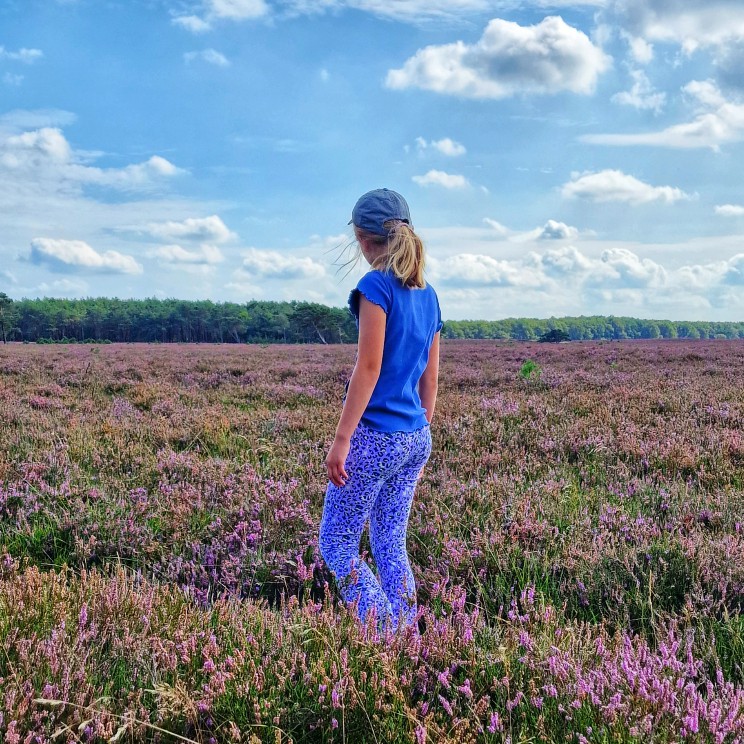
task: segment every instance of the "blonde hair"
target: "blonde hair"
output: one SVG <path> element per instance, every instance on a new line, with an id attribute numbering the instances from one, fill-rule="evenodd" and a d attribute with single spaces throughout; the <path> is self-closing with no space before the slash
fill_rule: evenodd
<path id="1" fill-rule="evenodd" d="M 389 231 L 386 237 L 362 229 L 355 226 L 354 230 L 358 241 L 364 239 L 369 241 L 378 246 L 385 246 L 386 250 L 372 263 L 373 270 L 390 271 L 408 288 L 423 288 L 427 285 L 424 278 L 425 260 L 425 251 L 423 242 L 410 225 L 402 220 L 389 220 L 382 225 Z M 358 248 L 356 259 L 357 261 L 362 250 Z"/>

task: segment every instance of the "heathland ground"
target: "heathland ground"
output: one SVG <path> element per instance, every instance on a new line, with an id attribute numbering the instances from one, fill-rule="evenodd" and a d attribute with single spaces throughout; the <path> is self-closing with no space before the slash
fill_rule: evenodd
<path id="1" fill-rule="evenodd" d="M 744 341 L 656 341 L 549 344 L 447 341 L 443 343 L 440 395 L 433 427 L 434 451 L 419 485 L 410 520 L 408 546 L 418 586 L 422 631 L 378 639 L 335 600 L 333 583 L 317 553 L 317 532 L 325 486 L 323 462 L 355 355 L 352 346 L 142 345 L 45 346 L 10 344 L 0 349 L 0 734 L 7 744 L 60 741 L 339 742 L 744 742 Z"/>

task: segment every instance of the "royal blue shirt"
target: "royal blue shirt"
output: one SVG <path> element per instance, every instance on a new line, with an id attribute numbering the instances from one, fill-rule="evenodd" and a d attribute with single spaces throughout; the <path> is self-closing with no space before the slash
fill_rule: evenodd
<path id="1" fill-rule="evenodd" d="M 412 431 L 427 425 L 426 410 L 422 405 L 418 389 L 418 382 L 427 365 L 430 348 L 435 335 L 442 327 L 441 313 L 436 292 L 429 284 L 423 288 L 407 288 L 393 273 L 374 270 L 367 273 L 350 293 L 348 303 L 359 327 L 359 293 L 363 294 L 370 302 L 382 307 L 387 317 L 381 371 L 370 400 L 360 422 L 369 428 L 381 431 Z"/>

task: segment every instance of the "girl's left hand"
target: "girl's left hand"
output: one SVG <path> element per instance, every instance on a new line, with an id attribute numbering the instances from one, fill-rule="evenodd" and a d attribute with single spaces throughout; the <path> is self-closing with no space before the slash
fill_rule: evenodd
<path id="1" fill-rule="evenodd" d="M 350 449 L 350 441 L 337 438 L 335 438 L 326 458 L 325 463 L 329 480 L 335 485 L 339 487 L 343 487 L 348 479 L 348 475 L 345 469 L 345 465 Z"/>

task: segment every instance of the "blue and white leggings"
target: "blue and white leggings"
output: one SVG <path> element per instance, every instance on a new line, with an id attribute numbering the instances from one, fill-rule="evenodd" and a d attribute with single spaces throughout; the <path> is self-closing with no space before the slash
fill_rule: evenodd
<path id="1" fill-rule="evenodd" d="M 389 617 L 394 631 L 402 618 L 406 625 L 412 622 L 417 611 L 415 582 L 406 550 L 406 533 L 414 492 L 419 476 L 431 453 L 432 442 L 429 424 L 412 432 L 383 432 L 370 429 L 360 424 L 351 436 L 349 453 L 345 465 L 349 478 L 342 488 L 329 483 L 326 491 L 319 538 L 320 553 L 334 575 L 343 599 L 349 603 L 358 599 L 357 612 L 363 622 L 368 619 L 368 613 L 374 609 L 379 628 L 383 628 Z M 368 519 L 370 526 L 370 545 L 380 578 L 379 582 L 359 553 L 361 534 Z"/>

